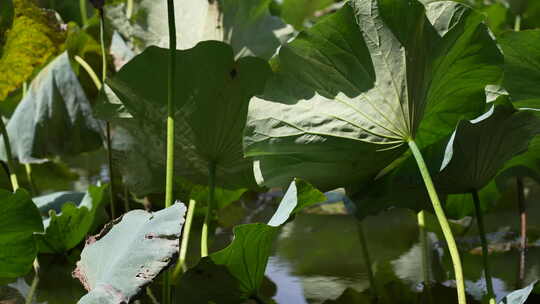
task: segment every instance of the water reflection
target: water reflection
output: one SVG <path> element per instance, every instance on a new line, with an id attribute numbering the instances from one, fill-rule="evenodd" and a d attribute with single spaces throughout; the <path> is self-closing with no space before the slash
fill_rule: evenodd
<path id="1" fill-rule="evenodd" d="M 353 217 L 345 215 L 328 215 L 302 214 L 284 227 L 278 239 L 274 254 L 269 263 L 267 274 L 278 286 L 278 292 L 275 299 L 278 303 L 297 304 L 311 303 L 317 304 L 329 299 L 336 299 L 347 287 L 362 292 L 368 288 L 369 284 L 356 229 L 357 222 Z M 368 217 L 364 223 L 368 245 L 373 261 L 377 285 L 383 286 L 389 283 L 398 281 L 412 291 L 421 292 L 423 279 L 422 266 L 422 257 L 415 214 L 407 210 L 395 209 L 375 217 Z M 501 216 L 511 216 L 503 212 L 487 217 L 489 227 L 500 230 L 490 233 L 490 244 L 495 251 L 490 256 L 495 291 L 499 299 L 515 288 L 517 273 L 518 251 L 508 246 L 515 239 L 514 227 L 500 228 Z M 463 248 L 462 254 L 468 294 L 480 301 L 485 293 L 481 254 L 477 248 L 480 244 L 475 229 L 470 229 L 468 233 L 458 240 Z M 435 233 L 428 233 L 432 245 L 431 278 L 453 288 L 450 259 L 439 246 L 442 242 Z M 526 285 L 540 277 L 540 247 L 531 247 L 528 252 Z M 531 223 L 533 231 L 537 223 Z M 531 210 L 531 214 L 535 214 L 537 210 Z"/>

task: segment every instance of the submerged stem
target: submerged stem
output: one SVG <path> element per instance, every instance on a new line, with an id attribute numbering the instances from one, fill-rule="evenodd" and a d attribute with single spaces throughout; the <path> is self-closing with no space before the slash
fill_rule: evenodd
<path id="1" fill-rule="evenodd" d="M 430 244 L 425 226 L 425 213 L 423 210 L 418 213 L 417 218 L 419 230 L 420 239 L 422 254 L 422 263 L 423 273 L 424 289 L 428 299 L 427 303 L 433 303 L 433 299 L 431 287 L 431 283 L 430 272 L 431 274 L 430 265 L 431 258 L 430 255 Z"/>
<path id="2" fill-rule="evenodd" d="M 519 248 L 520 252 L 519 257 L 519 269 L 518 273 L 517 284 L 516 284 L 518 289 L 523 287 L 523 283 L 525 279 L 526 254 L 527 244 L 527 217 L 525 201 L 524 196 L 524 186 L 522 177 L 517 177 L 516 182 L 518 198 L 518 207 L 520 219 L 520 244 Z"/>
<path id="3" fill-rule="evenodd" d="M 191 199 L 189 203 L 188 209 L 183 229 L 178 261 L 173 272 L 172 277 L 173 282 L 178 276 L 181 272 L 185 272 L 187 270 L 186 259 L 190 233 L 195 209 L 196 207 L 196 200 Z"/>
<path id="4" fill-rule="evenodd" d="M 482 249 L 482 255 L 485 277 L 487 290 L 487 294 L 489 299 L 489 304 L 496 304 L 496 300 L 492 282 L 491 272 L 490 270 L 488 258 L 488 245 L 486 237 L 482 211 L 481 209 L 480 202 L 477 189 L 471 192 L 474 201 L 475 211 Z"/>
<path id="5" fill-rule="evenodd" d="M 209 185 L 208 204 L 202 229 L 201 242 L 201 257 L 204 257 L 208 256 L 208 241 L 209 227 L 211 223 L 213 208 L 215 188 L 215 184 L 216 166 L 212 161 L 209 165 Z"/>
<path id="6" fill-rule="evenodd" d="M 461 261 L 458 249 L 454 237 L 435 188 L 428 169 L 421 153 L 413 139 L 409 139 L 408 144 L 415 158 L 433 206 L 444 236 L 446 240 L 452 261 L 455 274 L 458 297 L 458 304 L 467 304 L 466 300 L 465 285 Z"/>
<path id="7" fill-rule="evenodd" d="M 368 249 L 364 231 L 362 221 L 357 221 L 357 226 L 359 239 L 362 249 L 362 253 L 366 268 L 371 291 L 374 296 L 378 297 L 377 287 L 373 271 L 372 270 L 372 264 Z"/>

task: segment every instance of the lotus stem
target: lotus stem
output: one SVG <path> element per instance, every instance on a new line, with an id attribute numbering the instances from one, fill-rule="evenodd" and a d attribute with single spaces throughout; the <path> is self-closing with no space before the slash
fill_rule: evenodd
<path id="1" fill-rule="evenodd" d="M 191 199 L 189 203 L 188 209 L 183 229 L 181 242 L 180 247 L 179 258 L 172 275 L 172 280 L 175 281 L 178 276 L 179 276 L 181 272 L 185 272 L 187 269 L 186 261 L 187 251 L 192 224 L 194 213 L 196 206 L 196 200 Z"/>
<path id="2" fill-rule="evenodd" d="M 485 277 L 487 290 L 487 294 L 489 299 L 489 304 L 496 304 L 496 300 L 492 282 L 491 272 L 490 270 L 488 258 L 488 245 L 486 237 L 485 228 L 480 202 L 477 189 L 471 192 L 473 199 L 474 203 L 478 229 L 479 231 L 482 249 L 482 255 Z"/>
<path id="3" fill-rule="evenodd" d="M 83 27 L 86 27 L 88 23 L 88 19 L 87 4 L 87 0 L 79 0 L 80 11 L 82 23 Z"/>
<path id="4" fill-rule="evenodd" d="M 27 163 L 28 164 L 24 164 L 25 168 L 26 174 L 30 188 L 32 195 L 34 196 L 38 195 L 37 187 L 36 186 L 33 179 L 32 173 L 32 169 L 31 164 Z"/>
<path id="5" fill-rule="evenodd" d="M 102 82 L 101 81 L 95 72 L 92 68 L 84 59 L 77 55 L 74 58 L 79 64 L 85 70 L 92 80 L 98 91 L 101 90 L 102 86 Z"/>
<path id="6" fill-rule="evenodd" d="M 112 152 L 111 129 L 110 124 L 107 120 L 106 125 L 106 135 L 107 155 L 110 184 L 109 195 L 110 193 L 110 200 L 111 216 L 113 219 L 116 218 L 116 210 L 114 190 L 114 176 L 113 169 Z M 105 29 L 105 21 L 103 9 L 99 9 L 100 25 L 100 42 L 102 57 L 102 75 L 101 84 L 105 83 L 107 75 L 107 57 L 106 52 L 104 35 Z"/>
<path id="7" fill-rule="evenodd" d="M 518 200 L 518 207 L 520 219 L 520 241 L 519 252 L 520 250 L 519 259 L 519 266 L 517 282 L 517 288 L 519 289 L 523 287 L 523 283 L 525 279 L 526 254 L 527 246 L 527 217 L 525 200 L 524 195 L 524 186 L 522 177 L 517 177 L 516 181 Z"/>
<path id="8" fill-rule="evenodd" d="M 126 5 L 126 15 L 128 20 L 132 18 L 133 10 L 133 4 L 134 6 L 133 0 L 127 0 Z"/>
<path id="9" fill-rule="evenodd" d="M 38 258 L 36 258 L 33 263 L 34 271 L 35 272 L 33 280 L 28 293 L 25 299 L 25 304 L 32 304 L 34 298 L 35 292 L 39 283 L 39 263 L 37 259 Z"/>
<path id="10" fill-rule="evenodd" d="M 370 284 L 370 288 L 373 295 L 377 298 L 378 296 L 377 287 L 374 274 L 372 270 L 372 264 L 366 240 L 362 221 L 358 221 L 357 225 L 359 240 L 362 248 L 362 252 L 364 263 L 366 267 L 368 278 Z"/>
<path id="11" fill-rule="evenodd" d="M 159 301 L 157 300 L 150 287 L 146 287 L 146 291 L 147 295 L 150 299 L 152 304 L 159 304 Z"/>
<path id="12" fill-rule="evenodd" d="M 0 115 L 0 131 L 2 135 L 3 140 L 6 153 L 7 163 L 12 190 L 15 191 L 19 188 L 19 184 L 18 181 L 15 171 L 15 166 L 12 155 L 10 142 L 5 123 L 4 122 L 2 117 Z"/>
<path id="13" fill-rule="evenodd" d="M 126 213 L 130 211 L 129 200 L 129 191 L 128 187 L 124 184 L 124 208 Z"/>
<path id="14" fill-rule="evenodd" d="M 201 257 L 205 257 L 208 256 L 208 241 L 209 227 L 211 223 L 214 201 L 215 187 L 216 165 L 212 161 L 209 165 L 209 185 L 208 204 L 203 225 L 202 229 L 201 242 Z"/>
<path id="15" fill-rule="evenodd" d="M 443 234 L 446 240 L 452 261 L 455 274 L 458 299 L 458 304 L 467 304 L 465 289 L 465 285 L 462 266 L 460 257 L 456 242 L 445 214 L 432 180 L 431 176 L 421 153 L 414 140 L 409 139 L 408 144 L 415 158 L 433 206 L 439 223 L 443 232 Z"/>
<path id="16" fill-rule="evenodd" d="M 176 30 L 175 17 L 174 0 L 167 0 L 169 37 L 169 58 L 168 77 L 167 124 L 166 173 L 165 206 L 166 207 L 170 207 L 173 202 L 173 187 L 174 165 L 174 111 L 175 89 L 175 78 L 176 56 Z M 163 296 L 162 302 L 165 304 L 171 304 L 170 272 L 167 272 L 163 277 L 163 288 L 162 292 Z"/>
<path id="17" fill-rule="evenodd" d="M 433 297 L 431 287 L 431 281 L 430 272 L 431 274 L 430 265 L 431 258 L 430 251 L 430 245 L 426 229 L 425 228 L 425 213 L 423 210 L 418 213 L 417 218 L 419 230 L 420 239 L 422 254 L 422 266 L 423 272 L 424 290 L 427 296 L 428 302 L 429 304 L 433 303 Z"/>
<path id="18" fill-rule="evenodd" d="M 514 31 L 519 32 L 521 28 L 521 15 L 518 14 L 515 18 L 514 29 Z"/>

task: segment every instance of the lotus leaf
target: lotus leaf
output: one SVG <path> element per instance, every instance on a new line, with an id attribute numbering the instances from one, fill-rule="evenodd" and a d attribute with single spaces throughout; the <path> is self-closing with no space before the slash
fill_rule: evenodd
<path id="1" fill-rule="evenodd" d="M 79 300 L 80 304 L 128 303 L 149 283 L 174 261 L 174 256 L 178 253 L 179 239 L 186 209 L 182 203 L 177 203 L 172 206 L 154 213 L 137 210 L 130 211 L 109 225 L 99 234 L 87 240 L 86 245 L 81 254 L 81 258 L 73 275 L 78 278 L 89 292 L 89 293 Z"/>
<path id="2" fill-rule="evenodd" d="M 452 2 L 435 2 L 425 6 L 415 0 L 354 0 L 335 13 L 325 18 L 281 48 L 278 55 L 272 60 L 273 74 L 266 86 L 264 94 L 250 104 L 244 144 L 245 155 L 256 159 L 256 172 L 259 182 L 268 186 L 284 185 L 293 175 L 308 180 L 324 190 L 359 183 L 371 178 L 402 154 L 408 141 L 414 139 L 424 148 L 451 133 L 459 119 L 466 118 L 470 119 L 482 113 L 485 99 L 484 87 L 499 80 L 502 57 L 485 24 L 483 16 L 460 4 Z"/>

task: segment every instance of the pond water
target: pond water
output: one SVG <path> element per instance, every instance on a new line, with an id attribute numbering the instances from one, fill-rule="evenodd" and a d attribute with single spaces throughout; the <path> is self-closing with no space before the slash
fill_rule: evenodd
<path id="1" fill-rule="evenodd" d="M 275 302 L 282 304 L 316 304 L 339 297 L 345 289 L 350 288 L 360 292 L 369 288 L 368 276 L 358 236 L 358 223 L 351 215 L 306 213 L 298 215 L 295 220 L 285 225 L 280 232 L 265 275 L 276 285 Z M 368 217 L 363 223 L 376 281 L 381 290 L 387 284 L 396 282 L 405 288 L 400 292 L 419 292 L 422 288 L 422 262 L 416 216 L 413 212 L 402 209 L 394 209 L 376 216 Z M 491 249 L 490 260 L 497 297 L 502 297 L 515 288 L 518 270 L 518 251 L 514 246 L 517 242 L 518 220 L 517 211 L 511 206 L 486 216 L 486 225 Z M 70 277 L 79 252 L 75 251 L 67 256 L 45 256 L 40 259 L 42 269 L 36 296 L 36 303 L 61 304 L 75 303 L 85 292 L 79 282 Z M 461 250 L 467 284 L 468 293 L 479 300 L 484 293 L 485 287 L 479 241 L 473 221 L 467 231 L 456 239 Z M 529 233 L 532 243 L 527 255 L 526 284 L 540 278 L 540 242 L 538 238 L 540 227 L 540 208 L 531 198 L 540 196 L 529 196 Z M 444 242 L 434 233 L 429 233 L 432 252 L 432 278 L 448 286 L 452 286 L 449 257 L 444 254 Z M 13 304 L 24 303 L 23 295 L 27 293 L 34 277 L 30 274 L 14 283 L 0 287 L 0 304 Z M 250 221 L 258 221 L 268 217 L 276 207 L 269 203 L 269 207 L 255 206 L 248 217 Z M 215 240 L 214 249 L 225 246 L 230 240 L 230 230 L 224 229 Z M 190 251 L 198 253 L 198 234 L 195 230 Z M 139 303 L 152 303 L 144 296 Z"/>

